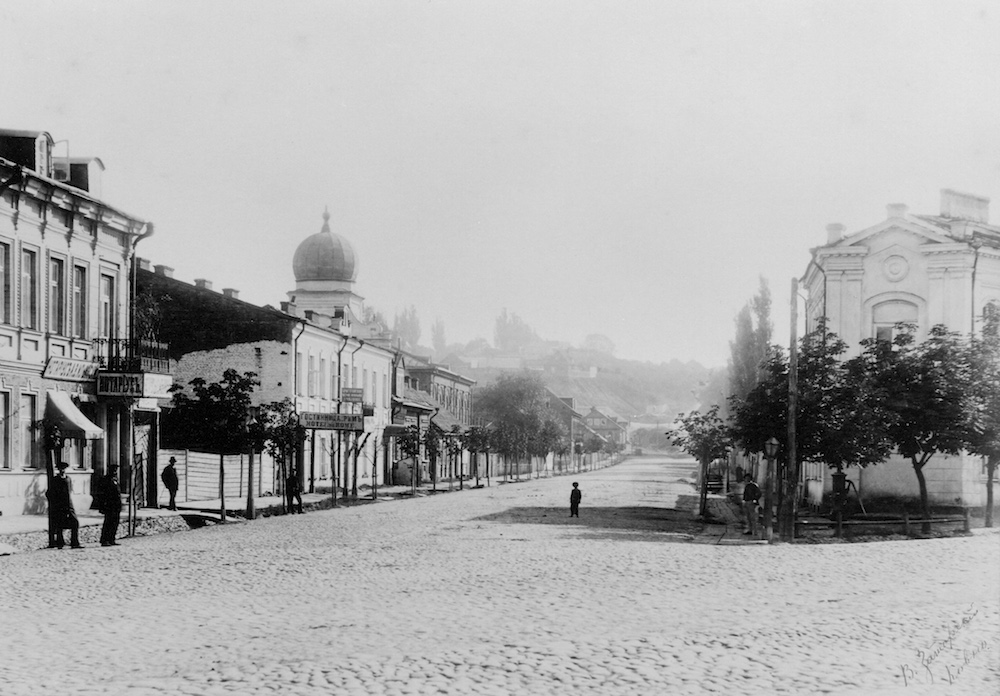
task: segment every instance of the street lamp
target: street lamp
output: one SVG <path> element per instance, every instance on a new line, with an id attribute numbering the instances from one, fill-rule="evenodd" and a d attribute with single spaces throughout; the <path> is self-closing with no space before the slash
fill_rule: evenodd
<path id="1" fill-rule="evenodd" d="M 780 444 L 778 440 L 772 436 L 764 444 L 764 454 L 767 461 L 767 469 L 764 492 L 764 537 L 766 541 L 771 542 L 773 534 L 773 492 L 775 476 L 774 466 L 776 457 Z"/>

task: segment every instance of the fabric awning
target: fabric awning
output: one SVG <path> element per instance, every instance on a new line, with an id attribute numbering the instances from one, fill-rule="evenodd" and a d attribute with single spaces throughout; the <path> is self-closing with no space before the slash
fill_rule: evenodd
<path id="1" fill-rule="evenodd" d="M 105 436 L 103 430 L 87 418 L 72 401 L 68 392 L 48 390 L 45 417 L 58 425 L 64 437 L 74 439 L 101 439 Z"/>

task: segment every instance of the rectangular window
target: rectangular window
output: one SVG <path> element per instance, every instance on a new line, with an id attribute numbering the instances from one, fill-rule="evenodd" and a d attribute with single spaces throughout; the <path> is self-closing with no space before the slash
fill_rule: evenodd
<path id="1" fill-rule="evenodd" d="M 296 383 L 294 386 L 296 395 L 306 395 L 306 392 L 304 388 L 306 377 L 304 373 L 304 357 L 302 353 L 296 353 L 295 366 L 295 379 Z"/>
<path id="2" fill-rule="evenodd" d="M 73 273 L 73 319 L 72 336 L 79 338 L 87 338 L 87 318 L 88 314 L 87 299 L 87 268 L 80 266 L 74 266 Z"/>
<path id="3" fill-rule="evenodd" d="M 22 394 L 20 398 L 20 410 L 19 415 L 21 434 L 21 456 L 22 467 L 26 469 L 35 468 L 40 462 L 40 458 L 36 455 L 39 439 L 37 431 L 34 425 L 37 400 L 37 396 L 32 394 Z"/>
<path id="4" fill-rule="evenodd" d="M 339 386 L 338 381 L 338 375 L 336 371 L 336 367 L 331 364 L 331 376 L 330 380 L 331 388 L 331 398 L 335 400 L 340 400 Z"/>
<path id="5" fill-rule="evenodd" d="M 3 391 L 0 395 L 0 426 L 0 469 L 7 470 L 11 469 L 10 450 L 10 394 Z"/>
<path id="6" fill-rule="evenodd" d="M 317 377 L 318 385 L 318 391 L 317 395 L 321 398 L 326 398 L 325 390 L 327 382 L 325 378 L 326 370 L 326 360 L 320 357 Z"/>
<path id="7" fill-rule="evenodd" d="M 351 383 L 350 385 L 352 388 L 357 386 L 358 384 L 357 372 L 357 368 L 352 366 L 351 373 Z"/>
<path id="8" fill-rule="evenodd" d="M 20 291 L 21 327 L 38 330 L 38 323 L 37 310 L 38 306 L 37 271 L 37 253 L 30 250 L 23 250 L 21 258 L 21 280 Z"/>
<path id="9" fill-rule="evenodd" d="M 309 356 L 308 361 L 308 396 L 313 397 L 318 396 L 319 386 L 318 374 L 317 372 L 316 365 L 317 365 L 315 356 Z"/>
<path id="10" fill-rule="evenodd" d="M 7 324 L 11 324 L 11 263 L 10 246 L 3 242 L 0 246 L 0 322 Z"/>
<path id="11" fill-rule="evenodd" d="M 59 334 L 65 334 L 65 311 L 66 307 L 64 263 L 63 259 L 51 258 L 49 272 L 49 325 L 48 329 L 50 333 Z"/>
<path id="12" fill-rule="evenodd" d="M 115 278 L 111 276 L 102 274 L 100 278 L 100 319 L 99 334 L 101 337 L 112 338 L 116 335 L 115 331 L 116 327 Z"/>

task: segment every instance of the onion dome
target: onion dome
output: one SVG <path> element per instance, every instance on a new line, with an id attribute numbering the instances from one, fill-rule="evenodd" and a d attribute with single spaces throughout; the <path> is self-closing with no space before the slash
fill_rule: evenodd
<path id="1" fill-rule="evenodd" d="M 324 211 L 323 218 L 324 222 L 320 232 L 310 236 L 300 243 L 293 257 L 293 271 L 297 282 L 308 281 L 326 281 L 351 282 L 355 280 L 357 267 L 355 252 L 347 240 L 337 234 L 331 232 L 328 221 L 330 217 L 328 211 Z"/>

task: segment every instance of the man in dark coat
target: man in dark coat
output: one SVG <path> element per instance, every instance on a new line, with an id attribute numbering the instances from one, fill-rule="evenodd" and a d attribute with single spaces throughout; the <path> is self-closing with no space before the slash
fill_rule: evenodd
<path id="1" fill-rule="evenodd" d="M 301 487 L 298 476 L 298 473 L 295 467 L 291 467 L 287 476 L 285 489 L 287 502 L 288 513 L 292 514 L 296 513 L 303 514 L 303 506 L 301 494 Z"/>
<path id="2" fill-rule="evenodd" d="M 117 465 L 111 464 L 108 473 L 102 480 L 100 493 L 101 499 L 99 511 L 105 516 L 101 534 L 101 546 L 117 546 L 116 538 L 122 506 L 121 493 L 117 476 Z"/>
<path id="3" fill-rule="evenodd" d="M 176 510 L 176 495 L 179 485 L 179 481 L 175 466 L 176 458 L 171 456 L 168 464 L 164 469 L 161 475 L 161 479 L 169 493 L 169 500 L 168 509 L 172 510 Z"/>
<path id="4" fill-rule="evenodd" d="M 761 496 L 761 490 L 754 481 L 751 473 L 745 474 L 745 484 L 743 494 L 743 504 L 746 527 L 744 534 L 756 536 L 758 528 L 758 502 Z"/>
<path id="5" fill-rule="evenodd" d="M 65 544 L 63 531 L 69 528 L 71 535 L 70 545 L 73 549 L 83 548 L 79 541 L 79 523 L 71 499 L 71 483 L 66 474 L 67 462 L 58 462 L 57 471 L 46 494 L 55 532 L 55 547 L 61 549 Z"/>

